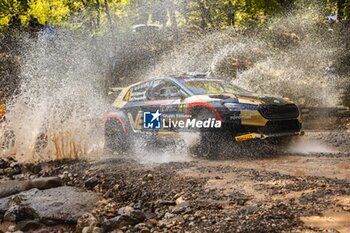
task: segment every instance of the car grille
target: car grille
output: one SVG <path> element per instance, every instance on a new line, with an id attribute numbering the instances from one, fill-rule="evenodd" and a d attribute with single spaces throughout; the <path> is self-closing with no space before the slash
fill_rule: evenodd
<path id="1" fill-rule="evenodd" d="M 296 105 L 292 104 L 289 104 L 285 105 L 263 105 L 259 107 L 259 111 L 262 116 L 268 119 L 286 119 L 295 118 L 299 116 L 299 111 Z"/>

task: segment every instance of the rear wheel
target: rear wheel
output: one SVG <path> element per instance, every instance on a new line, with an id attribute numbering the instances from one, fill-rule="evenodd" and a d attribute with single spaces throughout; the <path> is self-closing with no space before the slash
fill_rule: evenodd
<path id="1" fill-rule="evenodd" d="M 112 119 L 108 120 L 105 124 L 105 151 L 108 153 L 116 153 L 121 154 L 127 152 L 130 148 L 130 144 L 129 140 L 130 140 L 127 134 L 124 130 L 122 125 L 119 120 Z"/>

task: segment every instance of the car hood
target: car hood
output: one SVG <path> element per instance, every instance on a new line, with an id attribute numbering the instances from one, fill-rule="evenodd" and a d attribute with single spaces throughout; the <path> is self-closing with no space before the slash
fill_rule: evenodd
<path id="1" fill-rule="evenodd" d="M 215 101 L 238 103 L 239 103 L 261 105 L 267 104 L 265 105 L 280 105 L 289 104 L 293 103 L 293 102 L 278 96 L 266 95 L 244 94 L 229 94 L 223 93 L 225 94 L 216 94 L 200 95 L 194 96 L 190 99 L 208 101 Z"/>

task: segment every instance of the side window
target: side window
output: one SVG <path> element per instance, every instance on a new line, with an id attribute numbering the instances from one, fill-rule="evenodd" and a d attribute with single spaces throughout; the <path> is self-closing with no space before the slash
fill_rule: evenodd
<path id="1" fill-rule="evenodd" d="M 172 99 L 179 98 L 183 95 L 179 86 L 172 82 L 167 80 L 154 80 L 152 84 L 147 93 L 147 95 L 148 99 L 152 100 L 167 99 Z"/>
<path id="2" fill-rule="evenodd" d="M 123 99 L 123 100 L 128 101 L 142 101 L 146 99 L 146 93 L 150 86 L 152 82 L 150 81 L 149 81 L 137 85 L 129 89 L 125 95 Z"/>

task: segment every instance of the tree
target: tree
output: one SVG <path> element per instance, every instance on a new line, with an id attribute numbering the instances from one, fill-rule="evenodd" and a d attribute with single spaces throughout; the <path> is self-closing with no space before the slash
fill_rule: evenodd
<path id="1" fill-rule="evenodd" d="M 20 27 L 21 23 L 20 16 L 24 14 L 27 10 L 29 6 L 28 5 L 28 1 L 26 0 L 1 0 L 0 3 L 0 26 L 1 28 L 1 24 L 10 24 L 13 28 L 17 28 Z"/>

